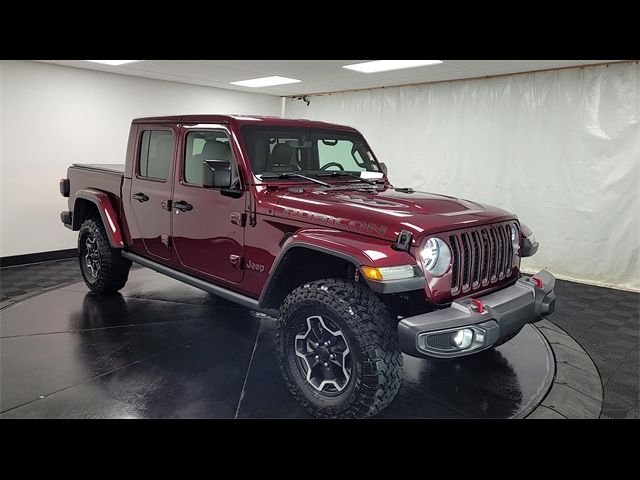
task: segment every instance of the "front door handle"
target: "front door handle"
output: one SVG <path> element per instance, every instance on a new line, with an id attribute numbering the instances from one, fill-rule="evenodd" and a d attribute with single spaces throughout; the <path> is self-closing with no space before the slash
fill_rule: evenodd
<path id="1" fill-rule="evenodd" d="M 145 202 L 149 200 L 149 197 L 143 193 L 137 193 L 133 195 L 132 198 L 139 201 L 140 202 Z"/>
<path id="2" fill-rule="evenodd" d="M 185 212 L 193 209 L 192 205 L 184 201 L 175 201 L 177 202 L 173 202 L 173 206 L 176 210 Z"/>

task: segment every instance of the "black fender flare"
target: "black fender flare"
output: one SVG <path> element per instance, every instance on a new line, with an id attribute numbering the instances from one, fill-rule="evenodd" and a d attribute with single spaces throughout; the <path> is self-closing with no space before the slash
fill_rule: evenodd
<path id="1" fill-rule="evenodd" d="M 292 250 L 299 249 L 304 249 L 316 251 L 325 254 L 342 259 L 352 264 L 357 269 L 363 264 L 354 256 L 325 247 L 310 243 L 301 241 L 292 241 L 283 248 L 271 267 L 269 275 L 261 294 L 259 298 L 258 304 L 260 308 L 264 308 L 271 296 L 276 291 L 279 277 L 287 266 L 286 261 Z"/>

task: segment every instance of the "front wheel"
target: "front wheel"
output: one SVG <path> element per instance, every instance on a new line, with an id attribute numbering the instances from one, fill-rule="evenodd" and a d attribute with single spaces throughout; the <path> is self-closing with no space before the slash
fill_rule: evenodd
<path id="1" fill-rule="evenodd" d="M 401 384 L 402 357 L 398 344 L 395 326 L 383 303 L 369 290 L 359 284 L 335 279 L 312 282 L 299 287 L 289 294 L 281 307 L 276 338 L 276 346 L 279 364 L 288 388 L 300 405 L 313 416 L 324 418 L 364 418 L 372 416 L 384 409 L 393 400 Z"/>

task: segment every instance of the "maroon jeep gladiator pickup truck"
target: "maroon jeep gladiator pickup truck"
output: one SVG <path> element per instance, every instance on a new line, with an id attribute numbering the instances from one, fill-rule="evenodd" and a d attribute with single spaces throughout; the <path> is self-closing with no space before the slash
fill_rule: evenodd
<path id="1" fill-rule="evenodd" d="M 493 348 L 513 338 L 525 324 L 537 321 L 555 309 L 554 277 L 544 270 L 532 277 L 520 277 L 520 259 L 534 254 L 539 246 L 530 230 L 508 211 L 466 200 L 393 187 L 387 178 L 385 165 L 379 162 L 362 135 L 354 128 L 313 121 L 234 115 L 186 115 L 133 120 L 124 165 L 73 164 L 60 184 L 61 194 L 68 198 L 68 210 L 60 215 L 65 226 L 78 232 L 79 265 L 88 288 L 97 293 L 114 292 L 124 287 L 132 261 L 186 283 L 277 318 L 276 354 L 286 383 L 301 406 L 316 417 L 369 417 L 391 403 L 400 386 L 402 354 L 425 358 L 453 358 Z"/>

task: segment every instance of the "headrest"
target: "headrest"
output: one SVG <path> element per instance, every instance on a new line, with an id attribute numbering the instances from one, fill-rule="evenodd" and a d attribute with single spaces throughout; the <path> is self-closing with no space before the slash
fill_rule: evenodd
<path id="1" fill-rule="evenodd" d="M 202 158 L 205 160 L 216 160 L 231 161 L 231 150 L 229 144 L 221 142 L 214 140 L 210 140 L 205 143 L 202 152 Z"/>
<path id="2" fill-rule="evenodd" d="M 269 164 L 273 165 L 292 164 L 292 159 L 293 149 L 285 144 L 276 144 L 272 152 L 270 157 Z"/>

